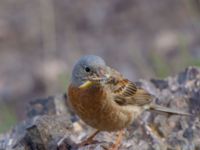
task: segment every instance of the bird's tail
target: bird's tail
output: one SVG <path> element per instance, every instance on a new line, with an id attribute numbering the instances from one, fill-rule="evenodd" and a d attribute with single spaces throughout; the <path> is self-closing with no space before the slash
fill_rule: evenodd
<path id="1" fill-rule="evenodd" d="M 148 106 L 149 107 L 144 109 L 147 109 L 151 111 L 162 112 L 172 114 L 179 115 L 190 116 L 190 114 L 186 112 L 179 110 L 174 110 L 176 109 L 169 108 L 162 106 L 154 104 L 152 104 Z"/>

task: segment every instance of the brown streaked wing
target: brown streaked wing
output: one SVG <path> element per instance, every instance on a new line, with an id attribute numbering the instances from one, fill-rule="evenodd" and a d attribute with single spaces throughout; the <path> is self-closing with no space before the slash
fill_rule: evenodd
<path id="1" fill-rule="evenodd" d="M 120 105 L 141 105 L 149 104 L 152 100 L 153 96 L 149 93 L 143 89 L 139 88 L 132 82 L 127 79 L 123 79 L 123 77 L 114 77 L 112 76 L 114 82 L 110 82 L 109 84 L 112 93 L 114 97 L 114 101 Z"/>

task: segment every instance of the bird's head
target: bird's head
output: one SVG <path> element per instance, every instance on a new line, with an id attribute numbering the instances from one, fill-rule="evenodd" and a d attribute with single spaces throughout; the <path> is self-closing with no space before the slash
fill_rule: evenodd
<path id="1" fill-rule="evenodd" d="M 93 85 L 100 85 L 100 84 L 105 82 L 109 77 L 109 72 L 107 67 L 106 66 L 105 62 L 101 57 L 93 55 L 87 55 L 80 58 L 75 65 L 72 72 L 72 84 L 79 87 L 80 88 L 87 88 Z"/>

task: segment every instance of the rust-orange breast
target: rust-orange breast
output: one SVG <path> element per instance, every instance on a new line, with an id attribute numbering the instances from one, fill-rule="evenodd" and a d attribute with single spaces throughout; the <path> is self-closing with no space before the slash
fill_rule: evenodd
<path id="1" fill-rule="evenodd" d="M 94 127 L 95 127 L 95 125 L 99 116 L 101 115 L 99 114 L 104 112 L 101 112 L 100 107 L 105 103 L 104 99 L 105 101 L 106 94 L 101 87 L 95 86 L 92 87 L 87 89 L 80 89 L 77 87 L 72 86 L 74 85 L 70 85 L 68 89 L 68 92 L 69 100 L 73 108 L 80 118 L 86 122 L 88 124 Z"/>
<path id="2" fill-rule="evenodd" d="M 94 86 L 90 88 L 86 89 L 83 90 L 78 88 L 71 85 L 70 84 L 68 91 L 69 100 L 73 108 L 79 117 L 85 122 L 92 127 L 100 130 L 109 131 L 114 131 L 122 129 L 128 126 L 132 121 L 132 116 L 130 111 L 127 111 L 120 106 L 116 103 L 107 95 L 108 93 L 109 92 L 102 88 L 104 87 L 96 86 Z"/>

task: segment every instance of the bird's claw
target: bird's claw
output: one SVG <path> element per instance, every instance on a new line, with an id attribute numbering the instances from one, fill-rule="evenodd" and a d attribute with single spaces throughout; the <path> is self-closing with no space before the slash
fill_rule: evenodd
<path id="1" fill-rule="evenodd" d="M 78 144 L 78 148 L 79 147 L 88 146 L 86 145 L 101 143 L 97 140 L 94 140 L 93 139 L 89 140 L 86 140 Z"/>

